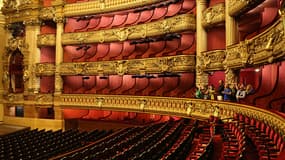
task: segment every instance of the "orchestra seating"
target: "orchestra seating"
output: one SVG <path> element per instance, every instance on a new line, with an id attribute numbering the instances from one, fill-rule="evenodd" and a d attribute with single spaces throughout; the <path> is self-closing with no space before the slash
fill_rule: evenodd
<path id="1" fill-rule="evenodd" d="M 138 160 L 142 159 L 155 160 L 159 159 L 164 160 L 179 160 L 183 159 L 190 160 L 218 160 L 263 159 L 261 160 L 276 159 L 284 149 L 284 141 L 282 136 L 271 127 L 265 123 L 236 113 L 233 119 L 229 119 L 222 121 L 215 120 L 203 121 L 181 118 L 175 119 L 170 119 L 164 122 L 157 122 L 145 125 L 131 127 L 115 130 L 102 130 L 80 131 L 77 129 L 50 131 L 52 130 L 27 129 L 6 135 L 0 137 L 0 159 L 45 160 L 45 159 L 58 160 L 86 160 L 101 159 L 124 160 Z M 257 158 L 247 158 L 252 157 L 248 151 L 253 149 L 251 146 L 256 149 Z M 220 136 L 222 145 L 219 149 L 216 138 Z"/>

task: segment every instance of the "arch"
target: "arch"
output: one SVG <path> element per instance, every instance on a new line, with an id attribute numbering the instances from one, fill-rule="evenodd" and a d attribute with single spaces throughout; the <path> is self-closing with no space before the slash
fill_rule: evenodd
<path id="1" fill-rule="evenodd" d="M 24 90 L 24 77 L 23 79 L 24 73 L 24 69 L 23 60 L 24 56 L 19 49 L 14 50 L 9 57 L 8 62 L 9 66 L 8 77 L 8 92 L 11 93 L 22 93 Z"/>

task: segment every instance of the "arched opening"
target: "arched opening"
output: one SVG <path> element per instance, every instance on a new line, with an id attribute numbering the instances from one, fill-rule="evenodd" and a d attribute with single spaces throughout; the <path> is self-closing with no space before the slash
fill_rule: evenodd
<path id="1" fill-rule="evenodd" d="M 9 90 L 8 88 L 9 93 L 22 93 L 24 90 L 23 73 L 23 68 L 24 70 L 23 63 L 23 54 L 19 51 L 21 50 L 17 49 L 12 54 L 9 59 Z"/>

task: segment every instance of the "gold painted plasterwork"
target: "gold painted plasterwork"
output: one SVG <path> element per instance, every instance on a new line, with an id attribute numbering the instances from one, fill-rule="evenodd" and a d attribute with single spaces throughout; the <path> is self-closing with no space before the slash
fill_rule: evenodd
<path id="1" fill-rule="evenodd" d="M 285 56 L 284 47 L 283 47 L 285 43 L 284 34 L 284 28 L 281 20 L 278 20 L 277 22 L 264 32 L 249 40 L 247 40 L 243 41 L 238 44 L 230 46 L 227 47 L 226 55 L 226 59 L 223 63 L 225 68 L 242 68 L 246 66 L 260 65 L 268 63 L 272 63 L 273 61 Z"/>
<path id="2" fill-rule="evenodd" d="M 203 27 L 208 28 L 217 26 L 222 25 L 224 25 L 225 19 L 225 3 L 220 3 L 210 7 L 203 11 L 202 22 Z"/>
<path id="3" fill-rule="evenodd" d="M 223 61 L 225 60 L 226 54 L 225 50 L 214 50 L 212 51 L 202 52 L 203 57 L 199 57 L 202 64 L 203 71 L 208 71 L 219 70 L 223 70 L 224 68 Z"/>
<path id="4" fill-rule="evenodd" d="M 134 26 L 115 29 L 111 29 L 98 31 L 89 32 L 71 33 L 67 33 L 62 35 L 62 45 L 80 44 L 95 43 L 100 43 L 118 41 L 123 41 L 127 40 L 144 38 L 153 36 L 157 36 L 169 33 L 181 32 L 186 30 L 190 30 L 194 31 L 196 27 L 195 23 L 195 16 L 192 14 L 185 14 L 176 16 L 166 19 L 154 22 Z M 46 34 L 44 35 L 38 35 L 38 40 L 37 42 L 38 46 L 55 46 L 55 34 Z"/>
<path id="5" fill-rule="evenodd" d="M 62 35 L 62 45 L 80 44 L 93 43 L 98 43 L 118 41 L 123 41 L 133 39 L 137 39 L 155 36 L 162 35 L 162 34 L 180 32 L 187 30 L 191 30 L 194 31 L 196 27 L 195 15 L 191 14 L 184 14 L 161 20 L 157 21 L 139 25 L 121 28 L 105 30 L 95 31 L 91 32 L 71 33 L 67 33 Z"/>
<path id="6" fill-rule="evenodd" d="M 34 68 L 35 68 L 35 72 L 36 76 L 44 75 L 45 76 L 51 76 L 55 74 L 55 65 L 50 63 L 40 63 L 36 64 Z"/>
<path id="7" fill-rule="evenodd" d="M 175 73 L 195 71 L 195 55 L 183 55 L 181 56 L 176 56 L 156 58 L 139 59 L 129 60 L 108 61 L 94 62 L 68 63 L 62 63 L 60 66 L 60 75 L 113 75 L 136 74 L 156 73 L 173 72 L 177 72 Z M 37 76 L 45 75 L 46 76 L 53 75 L 56 67 L 52 64 L 45 64 L 41 63 L 36 65 L 35 70 Z"/>
<path id="8" fill-rule="evenodd" d="M 163 0 L 95 0 L 97 1 L 92 1 L 79 3 L 67 4 L 64 7 L 64 13 L 65 17 L 78 16 L 82 15 L 95 14 L 111 12 L 121 10 L 127 10 L 127 9 L 139 7 L 156 3 L 161 1 Z"/>
<path id="9" fill-rule="evenodd" d="M 70 108 L 82 108 L 97 109 L 108 110 L 129 111 L 142 112 L 163 114 L 170 115 L 174 115 L 186 117 L 207 118 L 212 115 L 218 116 L 222 119 L 227 118 L 232 118 L 236 113 L 244 115 L 264 122 L 272 127 L 283 136 L 285 135 L 285 119 L 282 117 L 267 110 L 255 107 L 244 105 L 237 103 L 230 103 L 218 101 L 203 100 L 193 99 L 179 98 L 159 97 L 135 96 L 117 95 L 79 95 L 81 94 L 67 95 L 65 94 L 59 97 L 58 101 L 55 101 L 56 104 L 60 106 Z"/>
<path id="10" fill-rule="evenodd" d="M 265 0 L 230 0 L 229 13 L 229 15 L 234 16 L 239 16 L 254 8 L 263 2 Z"/>
<path id="11" fill-rule="evenodd" d="M 37 44 L 39 47 L 44 46 L 55 46 L 56 44 L 56 35 L 54 34 L 45 34 L 41 35 L 38 35 L 37 42 Z"/>

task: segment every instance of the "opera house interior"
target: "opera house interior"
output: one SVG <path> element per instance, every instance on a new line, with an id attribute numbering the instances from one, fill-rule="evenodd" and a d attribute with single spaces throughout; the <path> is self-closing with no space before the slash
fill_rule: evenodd
<path id="1" fill-rule="evenodd" d="M 0 160 L 160 160 L 285 160 L 285 2 L 281 0 L 5 0 L 1 0 L 0 27 L 0 62 Z"/>

